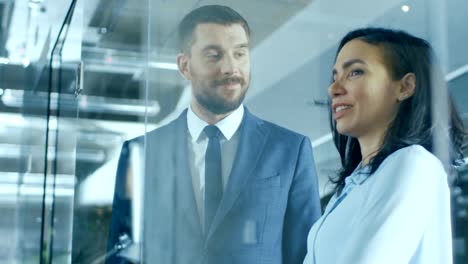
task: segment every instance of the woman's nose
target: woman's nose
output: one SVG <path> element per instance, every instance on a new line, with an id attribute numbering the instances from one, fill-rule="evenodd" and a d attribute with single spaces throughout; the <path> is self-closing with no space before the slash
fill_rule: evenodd
<path id="1" fill-rule="evenodd" d="M 339 80 L 336 80 L 332 82 L 328 88 L 328 94 L 330 98 L 333 98 L 337 96 L 341 95 L 345 93 L 345 90 L 342 84 Z"/>

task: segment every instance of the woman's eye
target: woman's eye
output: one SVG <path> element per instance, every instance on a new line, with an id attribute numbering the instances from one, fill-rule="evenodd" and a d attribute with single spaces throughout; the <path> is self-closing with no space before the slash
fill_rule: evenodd
<path id="1" fill-rule="evenodd" d="M 364 72 L 363 70 L 357 69 L 356 70 L 352 70 L 350 73 L 350 77 L 353 77 L 362 75 Z"/>

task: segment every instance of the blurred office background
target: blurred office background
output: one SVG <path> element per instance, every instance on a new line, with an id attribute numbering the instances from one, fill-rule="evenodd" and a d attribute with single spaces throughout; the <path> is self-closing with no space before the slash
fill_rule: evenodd
<path id="1" fill-rule="evenodd" d="M 338 167 L 338 156 L 331 141 L 326 102 L 333 61 L 339 39 L 349 30 L 368 25 L 403 29 L 429 40 L 436 50 L 457 107 L 468 127 L 468 22 L 468 2 L 463 0 L 388 0 L 384 1 L 362 0 L 235 0 L 229 1 L 195 0 L 0 0 L 0 263 L 99 263 L 105 255 L 118 155 L 123 141 L 145 133 L 172 120 L 189 104 L 190 88 L 176 70 L 176 24 L 190 10 L 201 5 L 217 3 L 231 6 L 245 16 L 252 28 L 251 51 L 252 81 L 246 101 L 247 107 L 259 116 L 311 137 L 320 181 L 321 196 L 325 198 L 330 191 L 328 179 Z M 452 178 L 454 241 L 455 263 L 468 263 L 468 167 L 460 166 Z"/>

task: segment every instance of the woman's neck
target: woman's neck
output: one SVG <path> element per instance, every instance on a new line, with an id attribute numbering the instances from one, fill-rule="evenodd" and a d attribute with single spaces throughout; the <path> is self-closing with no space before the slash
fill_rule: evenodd
<path id="1" fill-rule="evenodd" d="M 383 136 L 379 136 L 381 137 L 364 137 L 358 138 L 359 143 L 360 145 L 362 161 L 361 163 L 361 167 L 364 167 L 369 164 L 370 160 L 375 156 L 377 155 L 383 144 Z"/>

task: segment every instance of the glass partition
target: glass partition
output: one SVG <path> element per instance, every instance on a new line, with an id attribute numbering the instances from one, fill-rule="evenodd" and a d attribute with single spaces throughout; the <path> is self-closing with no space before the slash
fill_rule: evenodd
<path id="1" fill-rule="evenodd" d="M 130 2 L 126 1 L 87 1 L 83 9 L 83 17 L 84 29 L 82 33 L 81 50 L 81 82 L 82 90 L 79 96 L 79 108 L 76 123 L 76 146 L 77 156 L 75 161 L 77 184 L 75 190 L 75 197 L 73 225 L 73 263 L 101 263 L 116 256 L 121 253 L 121 246 L 128 246 L 123 242 L 109 240 L 110 221 L 115 188 L 126 190 L 126 186 L 121 186 L 116 180 L 117 166 L 124 141 L 145 134 L 146 120 L 155 118 L 162 113 L 158 100 L 149 100 L 147 94 L 150 87 L 147 70 L 149 14 L 147 1 Z M 132 230 L 125 233 L 128 239 L 134 242 L 138 233 Z M 124 197 L 126 203 L 131 203 L 131 193 Z M 133 191 L 140 194 L 140 189 Z M 141 163 L 135 169 L 145 164 Z M 126 218 L 122 221 L 131 221 Z"/>
<path id="2" fill-rule="evenodd" d="M 61 1 L 4 1 L 0 4 L 2 13 L 2 55 L 0 87 L 1 88 L 2 144 L 0 187 L 1 210 L 3 214 L 1 226 L 2 236 L 0 259 L 1 263 L 66 263 L 71 261 L 71 240 L 72 214 L 75 180 L 75 143 L 74 130 L 68 125 L 74 122 L 77 113 L 75 95 L 75 72 L 76 64 L 79 60 L 79 46 L 71 47 L 65 44 L 68 32 L 79 38 L 82 25 L 79 14 L 73 17 L 76 1 L 65 2 Z"/>

